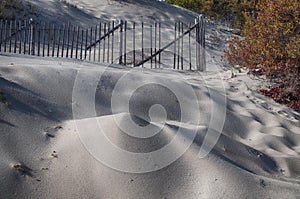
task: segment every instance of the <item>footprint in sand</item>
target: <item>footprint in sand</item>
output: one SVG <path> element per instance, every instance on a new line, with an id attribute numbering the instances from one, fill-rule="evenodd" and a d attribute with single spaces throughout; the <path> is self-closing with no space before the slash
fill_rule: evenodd
<path id="1" fill-rule="evenodd" d="M 32 171 L 33 173 L 32 169 L 31 169 L 25 165 L 21 164 L 15 164 L 14 166 L 13 164 L 13 169 L 18 172 L 22 174 L 23 175 L 33 177 Z"/>
<path id="2" fill-rule="evenodd" d="M 47 127 L 44 131 L 45 136 L 47 136 L 47 138 L 55 138 L 56 135 L 59 130 L 63 129 L 64 128 L 60 125 L 56 125 L 58 126 L 55 126 L 51 128 L 52 127 Z"/>

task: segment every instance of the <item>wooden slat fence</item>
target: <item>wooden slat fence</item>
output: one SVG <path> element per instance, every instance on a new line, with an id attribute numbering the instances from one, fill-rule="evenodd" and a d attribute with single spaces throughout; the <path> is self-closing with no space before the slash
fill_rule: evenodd
<path id="1" fill-rule="evenodd" d="M 153 68 L 170 67 L 180 70 L 197 70 L 206 71 L 205 48 L 205 24 L 203 15 L 200 15 L 193 24 L 185 24 L 181 22 L 176 22 L 173 28 L 166 26 L 159 22 L 152 24 L 122 21 L 102 22 L 88 29 L 84 29 L 78 26 L 73 26 L 70 22 L 61 26 L 43 22 L 35 22 L 31 20 L 23 21 L 14 21 L 0 20 L 0 52 L 9 53 L 27 54 L 35 56 L 60 57 L 87 60 L 95 62 L 112 63 L 127 65 Z"/>

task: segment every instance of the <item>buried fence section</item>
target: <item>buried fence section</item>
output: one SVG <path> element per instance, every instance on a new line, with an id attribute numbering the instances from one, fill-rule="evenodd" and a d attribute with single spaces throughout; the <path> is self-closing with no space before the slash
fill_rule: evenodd
<path id="1" fill-rule="evenodd" d="M 159 22 L 148 23 L 144 22 L 133 22 L 121 21 L 103 22 L 85 29 L 78 26 L 73 26 L 70 22 L 63 25 L 52 24 L 46 22 L 22 21 L 18 21 L 0 20 L 0 52 L 6 52 L 42 56 L 60 57 L 87 60 L 95 62 L 116 63 L 136 67 L 145 67 L 152 68 L 171 67 L 178 70 L 193 70 L 206 71 L 205 61 L 205 23 L 204 16 L 201 15 L 195 19 L 195 23 L 186 24 L 181 22 L 177 22 L 173 25 Z"/>

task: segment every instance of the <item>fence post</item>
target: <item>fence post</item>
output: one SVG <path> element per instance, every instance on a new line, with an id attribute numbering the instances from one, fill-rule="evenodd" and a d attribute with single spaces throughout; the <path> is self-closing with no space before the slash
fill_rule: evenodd
<path id="1" fill-rule="evenodd" d="M 126 54 L 127 48 L 127 21 L 125 21 L 124 28 L 124 65 L 126 65 L 127 61 L 127 52 Z"/>
<path id="2" fill-rule="evenodd" d="M 83 55 L 83 45 L 84 35 L 84 31 L 82 28 L 81 33 L 81 40 L 80 53 L 80 59 L 82 59 Z"/>
<path id="3" fill-rule="evenodd" d="M 52 57 L 54 57 L 56 42 L 56 33 L 55 24 L 53 24 L 53 40 L 52 44 L 53 42 L 52 47 Z"/>
<path id="4" fill-rule="evenodd" d="M 122 64 L 122 56 L 123 44 L 122 46 L 123 42 L 123 22 L 124 21 L 120 20 L 120 25 L 121 23 L 120 30 L 120 40 L 119 41 L 120 45 L 119 60 L 119 64 Z"/>
<path id="5" fill-rule="evenodd" d="M 200 46 L 199 31 L 199 27 L 200 21 L 199 23 L 199 18 L 196 18 L 195 21 L 196 26 L 197 24 L 196 29 L 196 64 L 197 70 L 200 70 L 200 56 L 201 58 L 200 51 Z"/>
<path id="6" fill-rule="evenodd" d="M 30 54 L 33 55 L 35 54 L 35 36 L 34 32 L 35 30 L 34 26 L 34 22 L 32 18 L 30 20 L 30 36 L 31 50 Z"/>
<path id="7" fill-rule="evenodd" d="M 181 42 L 180 38 L 181 30 L 181 23 L 179 20 L 178 25 L 178 43 L 177 58 L 177 70 L 181 69 L 180 68 L 180 59 L 181 59 L 180 55 L 180 51 L 181 47 L 180 48 L 181 45 L 180 40 Z"/>
<path id="8" fill-rule="evenodd" d="M 101 58 L 101 40 L 100 40 L 102 33 L 102 24 L 100 21 L 99 26 L 99 41 L 98 56 L 98 62 L 102 61 L 100 60 Z"/>
<path id="9" fill-rule="evenodd" d="M 51 31 L 51 26 L 49 22 L 47 27 L 48 29 L 47 45 L 47 55 L 49 58 L 50 54 L 50 45 Z"/>
<path id="10" fill-rule="evenodd" d="M 3 38 L 2 40 L 3 36 L 2 38 L 3 24 L 3 20 L 1 20 L 0 24 L 1 22 L 0 27 L 0 53 L 2 50 L 2 44 Z"/>
<path id="11" fill-rule="evenodd" d="M 78 58 L 78 49 L 79 39 L 79 35 L 80 31 L 79 26 L 77 26 L 77 30 L 76 41 L 76 51 L 75 56 L 77 60 Z"/>
<path id="12" fill-rule="evenodd" d="M 153 52 L 153 48 L 152 39 L 153 41 L 152 36 L 152 25 L 150 25 L 150 49 L 151 63 L 151 70 L 153 67 L 153 61 L 152 56 Z"/>
<path id="13" fill-rule="evenodd" d="M 107 63 L 109 63 L 110 51 L 110 34 L 108 34 L 107 45 Z M 110 22 L 108 22 L 107 28 L 107 32 L 111 31 L 110 30 Z"/>
<path id="14" fill-rule="evenodd" d="M 159 52 L 161 49 L 161 22 L 159 22 Z M 159 62 L 158 60 L 159 64 L 159 69 L 161 65 L 161 53 L 159 53 Z"/>
<path id="15" fill-rule="evenodd" d="M 8 51 L 7 50 L 7 44 L 6 40 L 7 34 L 7 20 L 5 20 L 4 34 L 4 52 Z"/>
<path id="16" fill-rule="evenodd" d="M 72 32 L 72 39 L 71 48 L 71 52 L 70 57 L 73 58 L 73 50 L 74 46 L 75 32 L 75 27 L 74 25 Z M 77 49 L 76 48 L 76 50 L 77 50 Z M 77 58 L 77 57 L 76 56 L 76 58 Z"/>
<path id="17" fill-rule="evenodd" d="M 111 55 L 112 53 L 111 59 L 111 63 L 113 63 L 114 57 L 114 32 L 116 31 L 113 31 L 112 34 L 112 50 Z M 115 21 L 112 21 L 112 29 L 116 28 L 115 27 Z"/>
<path id="18" fill-rule="evenodd" d="M 38 30 L 38 50 L 37 55 L 40 56 L 40 44 L 41 30 L 39 25 Z"/>
<path id="19" fill-rule="evenodd" d="M 90 32 L 90 46 L 92 44 L 93 40 L 93 27 L 91 27 Z M 89 52 L 89 61 L 91 61 L 92 51 L 92 47 L 90 47 Z"/>
<path id="20" fill-rule="evenodd" d="M 103 42 L 103 63 L 105 63 L 105 59 L 106 49 L 106 37 L 104 37 Z M 106 32 L 107 23 L 105 21 L 104 26 L 104 30 L 103 28 L 104 34 L 105 36 Z"/>
<path id="21" fill-rule="evenodd" d="M 206 70 L 206 61 L 205 44 L 205 22 L 204 15 L 201 14 L 199 17 L 200 29 L 200 53 L 201 57 L 200 66 L 200 70 L 201 72 L 205 72 Z"/>
<path id="22" fill-rule="evenodd" d="M 176 69 L 176 52 L 177 50 L 176 45 L 177 41 L 176 43 L 177 35 L 177 22 L 175 22 L 174 33 L 174 42 L 175 40 L 174 45 L 174 58 L 173 69 Z"/>
<path id="23" fill-rule="evenodd" d="M 62 45 L 62 50 L 61 57 L 64 57 L 64 52 L 65 44 L 66 30 L 66 25 L 64 24 L 62 32 L 63 32 Z"/>
<path id="24" fill-rule="evenodd" d="M 94 56 L 93 60 L 95 63 L 96 59 L 96 48 L 97 50 L 96 46 L 97 47 L 96 43 L 95 43 L 94 48 Z M 97 41 L 97 35 L 98 27 L 96 24 L 95 31 L 95 42 Z M 99 37 L 99 39 L 100 39 L 100 38 Z"/>
<path id="25" fill-rule="evenodd" d="M 137 66 L 136 65 L 136 39 L 135 41 L 136 37 L 135 26 L 136 25 L 134 21 L 133 23 L 133 67 Z"/>
<path id="26" fill-rule="evenodd" d="M 9 34 L 9 39 L 10 37 L 9 42 L 9 53 L 11 53 L 12 49 L 12 41 L 11 37 L 12 33 L 12 27 L 13 29 L 12 25 L 12 21 L 10 21 Z"/>
<path id="27" fill-rule="evenodd" d="M 86 36 L 85 49 L 85 54 L 84 58 L 86 61 L 87 56 L 87 52 L 88 42 L 88 29 L 86 29 Z"/>
<path id="28" fill-rule="evenodd" d="M 70 57 L 69 56 L 69 52 L 70 38 L 70 32 L 71 30 L 70 29 L 72 28 L 72 24 L 71 26 L 69 21 L 67 27 L 67 38 L 66 47 L 67 45 L 66 58 Z"/>
<path id="29" fill-rule="evenodd" d="M 43 49 L 42 54 L 44 55 L 42 55 L 44 58 L 45 54 L 45 50 L 46 36 L 46 22 L 44 22 L 43 29 Z"/>
<path id="30" fill-rule="evenodd" d="M 58 39 L 57 52 L 57 57 L 59 57 L 60 44 L 61 36 L 61 26 L 59 26 L 58 31 Z"/>
<path id="31" fill-rule="evenodd" d="M 15 31 L 15 36 L 14 49 L 14 53 L 18 52 L 17 51 L 17 45 L 18 31 L 17 27 L 18 23 L 17 25 L 17 21 L 16 19 L 14 23 Z"/>
<path id="32" fill-rule="evenodd" d="M 142 63 L 144 60 L 144 22 L 142 22 Z M 143 62 L 142 67 L 144 67 L 144 63 Z"/>
<path id="33" fill-rule="evenodd" d="M 157 55 L 156 57 L 157 49 L 157 22 L 155 22 L 155 29 L 154 33 L 155 31 L 154 44 L 154 49 L 155 55 L 154 60 L 155 64 L 155 68 L 157 68 Z"/>
<path id="34" fill-rule="evenodd" d="M 22 36 L 21 31 L 20 31 L 18 37 L 19 35 L 19 53 L 20 55 L 22 51 L 21 46 L 22 48 Z M 20 30 L 21 30 L 22 26 L 22 21 L 19 21 L 19 27 L 18 25 L 19 29 Z"/>
<path id="35" fill-rule="evenodd" d="M 191 55 L 191 33 L 190 28 L 191 30 L 191 23 L 189 23 L 189 36 L 188 34 L 189 39 L 188 44 L 189 42 L 188 46 L 189 44 L 189 54 L 188 52 L 189 56 L 189 69 L 192 70 L 192 66 Z"/>
<path id="36" fill-rule="evenodd" d="M 26 48 L 27 34 L 27 30 L 26 26 L 27 26 L 26 20 L 24 20 L 24 25 L 25 29 L 24 34 L 24 39 L 23 46 L 24 44 L 23 54 L 26 54 Z"/>

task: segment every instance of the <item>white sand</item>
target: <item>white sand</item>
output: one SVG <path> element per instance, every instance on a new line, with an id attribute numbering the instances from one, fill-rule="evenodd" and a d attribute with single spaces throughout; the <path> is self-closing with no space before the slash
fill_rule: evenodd
<path id="1" fill-rule="evenodd" d="M 11 106 L 0 103 L 0 198 L 300 198 L 300 114 L 293 111 L 259 94 L 255 90 L 263 83 L 259 80 L 252 80 L 246 75 L 239 75 L 232 79 L 230 71 L 201 74 L 196 72 L 179 72 L 168 70 L 131 69 L 127 67 L 102 65 L 72 60 L 34 57 L 0 54 L 0 87 Z M 136 171 L 131 173 L 118 171 L 109 167 L 107 162 L 97 161 L 83 140 L 90 138 L 89 143 L 101 142 L 93 132 L 94 121 L 98 121 L 112 143 L 127 151 L 139 153 L 145 153 L 158 150 L 174 139 L 178 127 L 182 127 L 185 133 L 183 139 L 177 140 L 171 148 L 171 153 L 167 156 L 158 157 L 159 162 L 146 161 L 149 170 L 156 170 L 165 159 L 181 153 L 185 145 L 191 138 L 192 131 L 196 131 L 196 135 L 187 151 L 176 161 L 159 170 L 148 173 L 140 173 L 134 169 L 138 162 L 123 161 L 122 156 L 115 156 L 105 148 L 106 156 L 116 162 L 118 166 Z M 158 103 L 165 106 L 168 116 L 166 124 L 160 133 L 148 139 L 138 139 L 125 134 L 115 122 L 120 119 L 122 128 L 132 128 L 128 123 L 129 116 L 125 106 L 121 105 L 129 95 L 131 99 L 130 111 L 137 124 L 143 125 L 149 122 L 148 112 L 151 105 Z M 199 152 L 212 117 L 217 116 L 213 111 L 220 113 L 218 123 L 210 128 L 214 128 L 222 122 L 222 107 L 218 106 L 225 94 L 221 92 L 208 92 L 220 87 L 220 76 L 226 90 L 227 102 L 224 108 L 226 112 L 225 124 L 220 137 L 210 154 L 204 158 L 199 159 Z M 111 98 L 117 82 L 129 72 L 129 78 L 124 80 L 116 98 L 120 104 L 113 113 L 111 109 Z M 94 75 L 104 72 L 97 86 L 95 98 L 88 97 Z M 219 48 L 209 39 L 210 55 L 221 55 L 225 44 L 221 42 Z M 89 7 L 89 12 L 97 17 L 99 11 L 94 1 L 77 1 Z M 163 120 L 164 112 L 156 115 L 154 110 L 151 125 L 158 127 Z M 181 93 L 176 98 L 168 89 L 152 83 L 173 86 Z M 144 86 L 131 96 L 130 88 L 139 82 Z M 94 107 L 85 107 L 83 103 L 90 101 L 96 102 Z M 209 65 L 210 70 L 219 63 L 212 59 Z M 197 98 L 187 91 L 186 86 L 193 88 Z M 211 27 L 208 34 L 221 33 Z M 78 73 L 86 77 L 84 81 L 78 81 Z M 126 8 L 130 10 L 134 6 L 125 6 L 129 3 L 120 3 Z M 186 110 L 188 120 L 181 121 Z M 76 124 L 85 124 L 84 128 L 76 128 Z M 188 105 L 186 109 L 180 110 L 178 103 L 182 106 Z M 194 102 L 198 102 L 198 109 L 193 109 Z M 74 92 L 74 86 L 83 86 Z M 146 11 L 137 10 L 147 16 Z M 36 1 L 41 4 L 47 1 Z M 77 121 L 74 120 L 74 109 Z M 110 6 L 118 2 L 110 2 Z M 147 10 L 150 5 L 144 5 Z M 137 131 L 143 133 L 147 131 Z"/>

